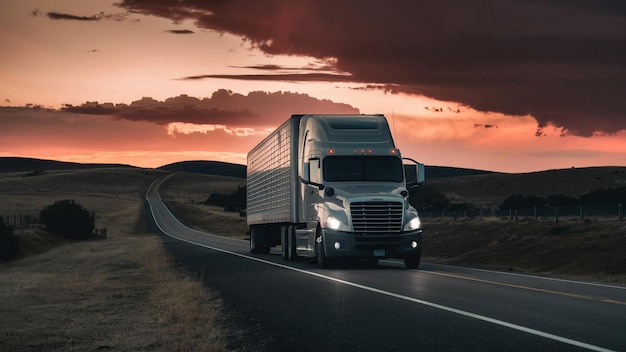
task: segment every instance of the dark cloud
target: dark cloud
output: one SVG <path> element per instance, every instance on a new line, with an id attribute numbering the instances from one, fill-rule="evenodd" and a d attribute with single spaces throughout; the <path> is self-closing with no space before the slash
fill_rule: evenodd
<path id="1" fill-rule="evenodd" d="M 88 21 L 99 21 L 101 17 L 95 16 L 97 15 L 89 16 L 78 16 L 69 14 L 53 12 L 48 12 L 47 15 L 50 19 L 55 20 L 67 20 Z"/>
<path id="2" fill-rule="evenodd" d="M 61 110 L 71 113 L 94 115 L 109 115 L 119 119 L 134 121 L 144 121 L 156 124 L 163 125 L 173 122 L 182 122 L 198 124 L 209 124 L 251 128 L 274 127 L 281 123 L 290 115 L 296 113 L 359 113 L 359 110 L 345 104 L 313 98 L 307 95 L 287 92 L 252 92 L 247 95 L 243 95 L 226 90 L 218 90 L 209 98 L 199 98 L 183 95 L 161 101 L 146 97 L 128 104 L 115 104 L 109 103 L 87 102 L 79 106 L 65 104 Z"/>
<path id="3" fill-rule="evenodd" d="M 318 72 L 329 71 L 336 73 L 336 69 L 334 66 L 326 64 L 317 64 L 304 67 L 295 67 L 283 66 L 275 64 L 266 64 L 262 65 L 236 66 L 228 66 L 234 68 L 244 68 L 265 71 L 295 72 L 301 72 L 314 71 Z M 270 76 L 276 79 L 280 79 L 280 76 Z M 336 81 L 331 77 L 329 77 L 328 81 Z"/>
<path id="4" fill-rule="evenodd" d="M 474 128 L 483 128 L 487 129 L 492 128 L 498 128 L 498 127 L 491 124 L 483 124 L 475 123 L 474 126 Z"/>
<path id="5" fill-rule="evenodd" d="M 104 104 L 102 105 L 96 102 L 87 102 L 80 106 L 74 106 L 70 104 L 66 104 L 60 109 L 63 111 L 74 113 L 94 115 L 112 115 L 120 112 L 121 110 L 120 108 L 116 108 L 113 104 Z"/>
<path id="6" fill-rule="evenodd" d="M 521 115 L 532 114 L 541 128 L 554 123 L 572 135 L 590 136 L 595 132 L 611 134 L 626 129 L 626 101 L 623 97 L 626 87 L 626 4 L 623 0 L 569 1 L 563 0 L 460 0 L 426 1 L 301 0 L 295 1 L 271 0 L 218 0 L 212 1 L 182 0 L 170 3 L 158 0 L 122 0 L 118 5 L 132 12 L 163 17 L 178 22 L 191 19 L 198 27 L 240 36 L 251 46 L 271 55 L 291 55 L 331 59 L 336 72 L 349 72 L 349 80 L 396 93 L 423 95 L 446 101 L 455 101 L 479 110 Z M 262 75 L 248 76 L 202 75 L 189 78 L 219 78 L 269 80 L 316 80 L 349 81 L 345 75 L 308 76 Z"/>
<path id="7" fill-rule="evenodd" d="M 175 29 L 173 30 L 166 30 L 165 32 L 171 33 L 174 34 L 193 34 L 194 32 L 190 30 L 184 29 Z"/>
<path id="8" fill-rule="evenodd" d="M 66 13 L 54 12 L 47 12 L 46 14 L 50 19 L 55 20 L 62 20 L 85 21 L 87 22 L 92 21 L 99 21 L 103 19 L 109 20 L 120 21 L 126 20 L 128 16 L 128 12 L 124 13 L 107 13 L 101 12 L 97 14 L 90 16 L 80 16 Z M 39 9 L 32 10 L 32 15 L 36 17 L 42 14 Z"/>
<path id="9" fill-rule="evenodd" d="M 258 74 L 236 75 L 226 75 L 222 74 L 210 75 L 203 75 L 183 77 L 182 80 L 199 80 L 208 78 L 233 79 L 255 81 L 264 81 L 271 80 L 275 81 L 298 82 L 356 82 L 350 75 L 344 75 L 321 73 L 309 73 L 307 74 L 276 74 L 268 75 Z"/>

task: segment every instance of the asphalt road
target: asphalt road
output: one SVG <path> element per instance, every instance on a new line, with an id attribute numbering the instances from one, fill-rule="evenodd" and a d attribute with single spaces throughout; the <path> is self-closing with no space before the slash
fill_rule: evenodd
<path id="1" fill-rule="evenodd" d="M 318 269 L 314 262 L 284 262 L 277 248 L 268 255 L 250 255 L 248 242 L 204 233 L 184 226 L 170 212 L 157 195 L 161 179 L 151 186 L 146 195 L 147 214 L 155 230 L 165 235 L 166 246 L 179 262 L 197 275 L 223 299 L 232 348 L 241 351 L 565 351 L 626 351 L 626 287 L 622 287 L 426 263 L 422 263 L 419 270 L 406 270 L 400 261 L 381 261 L 377 267 L 347 263 L 328 270 Z"/>

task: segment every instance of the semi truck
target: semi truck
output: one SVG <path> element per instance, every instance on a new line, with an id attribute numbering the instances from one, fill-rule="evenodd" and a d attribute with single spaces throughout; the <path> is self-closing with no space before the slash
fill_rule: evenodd
<path id="1" fill-rule="evenodd" d="M 424 165 L 409 158 L 403 158 L 395 145 L 386 117 L 381 114 L 300 114 L 292 116 L 264 139 L 247 154 L 247 221 L 250 237 L 250 252 L 254 254 L 268 254 L 271 248 L 280 245 L 283 259 L 293 261 L 305 258 L 315 260 L 320 268 L 327 268 L 339 258 L 366 260 L 375 265 L 381 259 L 394 258 L 403 259 L 406 269 L 417 269 L 420 263 L 422 250 L 422 232 L 420 219 L 415 208 L 409 204 L 409 195 L 425 178 Z"/>

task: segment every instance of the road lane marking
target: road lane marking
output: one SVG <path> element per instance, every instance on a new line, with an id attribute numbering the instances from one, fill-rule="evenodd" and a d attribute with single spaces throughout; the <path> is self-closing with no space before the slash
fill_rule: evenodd
<path id="1" fill-rule="evenodd" d="M 353 287 L 387 296 L 422 305 L 478 320 L 509 328 L 518 331 L 560 342 L 570 345 L 594 351 L 608 352 L 612 350 L 598 346 L 548 333 L 519 325 L 477 314 L 419 299 L 379 289 L 348 281 L 309 271 L 251 256 L 199 243 L 194 242 L 167 232 L 161 228 L 154 214 L 154 210 L 149 198 L 145 197 L 151 209 L 150 210 L 154 222 L 161 232 L 171 237 L 188 243 L 224 253 L 255 261 L 312 276 Z M 170 216 L 175 219 L 167 207 L 165 207 Z"/>
<path id="2" fill-rule="evenodd" d="M 595 297 L 569 293 L 564 292 L 531 287 L 513 284 L 499 282 L 482 279 L 466 276 L 454 274 L 443 273 L 430 271 L 422 271 L 422 272 L 434 275 L 437 275 L 455 278 L 484 283 L 521 289 L 545 293 L 565 296 L 580 299 L 595 301 L 619 305 L 626 305 L 626 302 L 605 298 Z"/>

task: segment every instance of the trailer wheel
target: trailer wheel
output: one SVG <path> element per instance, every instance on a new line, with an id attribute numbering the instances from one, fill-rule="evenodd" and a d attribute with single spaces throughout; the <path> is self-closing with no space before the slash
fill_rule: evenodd
<path id="1" fill-rule="evenodd" d="M 253 254 L 268 254 L 271 248 L 265 243 L 267 243 L 264 230 L 261 228 L 255 228 L 257 227 L 251 229 L 250 240 L 250 252 Z"/>
<path id="2" fill-rule="evenodd" d="M 318 226 L 316 237 L 315 252 L 316 256 L 316 260 L 318 267 L 322 269 L 326 269 L 330 267 L 330 260 L 326 256 L 324 248 L 323 237 L 321 233 L 321 230 Z"/>
<path id="3" fill-rule="evenodd" d="M 283 260 L 287 260 L 289 256 L 288 254 L 289 238 L 289 230 L 290 226 L 281 226 L 280 230 L 281 232 L 281 253 Z"/>
<path id="4" fill-rule="evenodd" d="M 291 225 L 287 227 L 287 257 L 288 261 L 297 261 L 299 257 L 298 256 L 296 246 L 296 241 L 295 226 Z"/>

